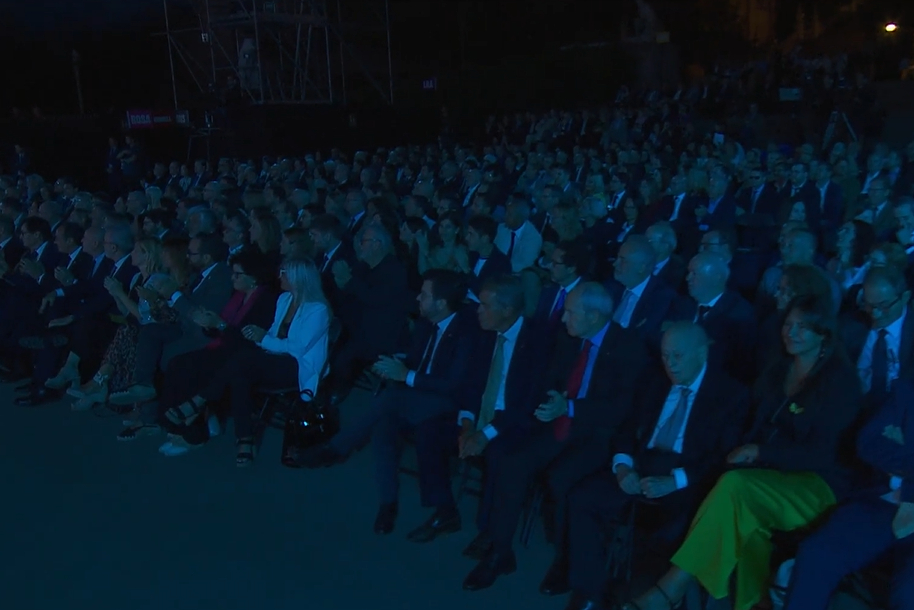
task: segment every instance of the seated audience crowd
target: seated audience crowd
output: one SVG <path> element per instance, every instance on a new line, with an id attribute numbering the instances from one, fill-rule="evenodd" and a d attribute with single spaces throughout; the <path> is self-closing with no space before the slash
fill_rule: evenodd
<path id="1" fill-rule="evenodd" d="M 26 171 L 0 178 L 0 339 L 4 382 L 17 384 L 16 406 L 35 409 L 69 395 L 75 412 L 107 406 L 129 414 L 118 441 L 167 432 L 159 451 L 172 458 L 201 447 L 232 418 L 239 468 L 255 461 L 255 396 L 259 391 L 297 388 L 306 397 L 321 390 L 343 414 L 343 427 L 332 439 L 295 456 L 303 467 L 332 467 L 369 443 L 373 455 L 379 506 L 373 531 L 389 535 L 397 523 L 401 434 L 415 444 L 421 502 L 432 514 L 406 536 L 422 544 L 463 528 L 453 488 L 453 460 L 482 474 L 474 537 L 463 553 L 477 562 L 462 583 L 466 590 L 482 590 L 516 570 L 515 533 L 538 495 L 555 557 L 539 588 L 546 595 L 565 595 L 568 610 L 620 606 L 632 610 L 676 609 L 696 583 L 713 598 L 731 597 L 734 609 L 748 610 L 767 597 L 778 536 L 790 532 L 799 545 L 786 600 L 788 610 L 824 610 L 843 578 L 888 557 L 892 574 L 891 609 L 914 609 L 914 320 L 908 317 L 914 266 L 914 144 L 905 151 L 840 142 L 820 154 L 813 146 L 745 148 L 736 140 L 696 134 L 686 100 L 653 96 L 640 104 L 578 114 L 516 115 L 488 122 L 483 146 L 404 147 L 294 158 L 157 163 L 143 180 L 137 154 L 129 153 L 130 173 L 108 166 L 114 193 L 83 193 L 69 177 L 50 183 Z M 610 574 L 614 530 L 635 523 L 634 546 L 648 548 L 664 564 L 642 595 L 626 600 Z M 373 388 L 370 407 L 359 417 L 347 417 L 345 398 L 355 385 Z"/>

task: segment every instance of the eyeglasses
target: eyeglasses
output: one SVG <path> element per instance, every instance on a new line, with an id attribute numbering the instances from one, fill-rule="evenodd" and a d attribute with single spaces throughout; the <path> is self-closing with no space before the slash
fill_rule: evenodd
<path id="1" fill-rule="evenodd" d="M 865 301 L 861 304 L 861 308 L 865 311 L 870 312 L 874 312 L 878 311 L 880 314 L 884 314 L 901 301 L 904 295 L 900 295 L 889 303 L 873 304 Z"/>

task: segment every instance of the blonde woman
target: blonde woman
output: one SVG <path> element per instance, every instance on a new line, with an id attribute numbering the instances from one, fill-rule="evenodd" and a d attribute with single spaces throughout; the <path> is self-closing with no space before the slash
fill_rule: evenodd
<path id="1" fill-rule="evenodd" d="M 236 437 L 236 466 L 241 467 L 249 466 L 254 459 L 251 391 L 256 388 L 278 388 L 298 386 L 301 392 L 315 393 L 328 355 L 328 338 L 331 313 L 321 286 L 320 274 L 311 259 L 285 261 L 280 270 L 280 280 L 283 293 L 278 299 L 273 323 L 268 330 L 251 325 L 242 328 L 242 335 L 249 342 L 240 346 L 215 373 L 203 389 L 188 401 L 165 412 L 164 417 L 175 425 L 189 425 L 202 413 L 207 403 L 219 400 L 228 389 Z"/>
<path id="2" fill-rule="evenodd" d="M 152 289 L 165 278 L 161 244 L 157 238 L 145 238 L 136 242 L 131 256 L 133 264 L 140 270 L 131 283 L 129 292 L 124 290 L 118 282 L 112 278 L 105 279 L 105 287 L 114 299 L 120 311 L 119 328 L 108 348 L 98 371 L 91 381 L 77 389 L 68 390 L 68 394 L 78 399 L 73 405 L 73 410 L 86 410 L 97 404 L 104 404 L 110 391 L 117 392 L 132 386 L 138 333 L 141 325 L 156 322 L 175 322 L 175 316 L 169 308 L 154 308 L 145 297 L 148 290 Z"/>

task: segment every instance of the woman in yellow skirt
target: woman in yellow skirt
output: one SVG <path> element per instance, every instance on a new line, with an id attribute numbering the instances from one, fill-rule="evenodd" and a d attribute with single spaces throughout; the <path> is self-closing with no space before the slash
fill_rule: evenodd
<path id="1" fill-rule="evenodd" d="M 809 296 L 796 299 L 788 308 L 781 332 L 786 356 L 769 367 L 756 383 L 754 398 L 757 411 L 747 443 L 731 452 L 726 461 L 735 468 L 722 476 L 698 510 L 685 540 L 671 560 L 672 568 L 642 596 L 624 606 L 625 610 L 668 610 L 678 608 L 691 581 L 696 580 L 717 600 L 729 596 L 731 576 L 735 575 L 735 610 L 748 610 L 761 600 L 769 579 L 772 531 L 795 531 L 811 524 L 837 503 L 850 486 L 847 465 L 853 457 L 853 446 L 843 444 L 863 402 L 857 371 L 847 359 L 837 337 L 835 319 L 829 298 Z"/>

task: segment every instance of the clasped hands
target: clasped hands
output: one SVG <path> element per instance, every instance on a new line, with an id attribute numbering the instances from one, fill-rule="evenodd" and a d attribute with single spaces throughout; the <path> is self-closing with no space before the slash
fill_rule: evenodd
<path id="1" fill-rule="evenodd" d="M 616 477 L 621 489 L 628 495 L 641 495 L 649 499 L 657 499 L 668 495 L 677 490 L 676 480 L 672 475 L 641 478 L 639 474 L 632 468 L 623 464 L 616 466 Z"/>
<path id="2" fill-rule="evenodd" d="M 393 357 L 381 355 L 372 367 L 372 371 L 385 380 L 405 382 L 409 371 L 406 365 L 401 361 Z"/>
<path id="3" fill-rule="evenodd" d="M 247 325 L 242 330 L 242 335 L 247 339 L 257 344 L 260 344 L 266 335 L 266 330 L 254 325 Z"/>

